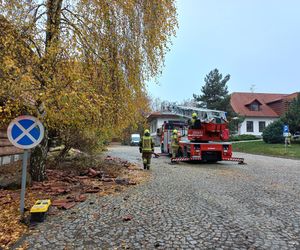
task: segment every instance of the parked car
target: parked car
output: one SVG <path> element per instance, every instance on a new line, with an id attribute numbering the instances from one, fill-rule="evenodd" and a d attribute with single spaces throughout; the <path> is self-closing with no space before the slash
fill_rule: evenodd
<path id="1" fill-rule="evenodd" d="M 140 141 L 140 135 L 138 134 L 131 134 L 131 138 L 130 143 L 131 146 L 138 146 Z"/>
<path id="2" fill-rule="evenodd" d="M 298 131 L 294 133 L 293 137 L 294 141 L 296 139 L 300 139 L 300 131 Z"/>

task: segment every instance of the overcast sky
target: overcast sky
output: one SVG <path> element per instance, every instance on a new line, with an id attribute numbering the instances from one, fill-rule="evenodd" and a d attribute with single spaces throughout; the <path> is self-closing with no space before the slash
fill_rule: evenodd
<path id="1" fill-rule="evenodd" d="M 173 39 L 171 50 L 167 55 L 165 65 L 162 76 L 158 78 L 158 85 L 153 82 L 148 84 L 148 89 L 152 97 L 158 97 L 163 100 L 176 101 L 191 98 L 194 92 L 199 94 L 205 75 L 214 68 L 218 68 L 223 75 L 230 74 L 232 79 L 228 82 L 229 92 L 249 92 L 252 84 L 255 92 L 276 93 L 290 93 L 300 90 L 300 0 L 183 0 L 177 0 L 179 26 L 177 37 Z"/>

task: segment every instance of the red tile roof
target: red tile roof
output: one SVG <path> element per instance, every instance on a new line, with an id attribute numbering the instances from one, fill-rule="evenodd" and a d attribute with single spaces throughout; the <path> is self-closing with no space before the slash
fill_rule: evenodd
<path id="1" fill-rule="evenodd" d="M 279 117 L 279 115 L 267 104 L 275 101 L 279 101 L 287 98 L 291 95 L 285 94 L 279 94 L 257 93 L 252 93 L 234 92 L 231 96 L 231 105 L 234 111 L 239 114 L 244 116 L 253 117 Z M 259 111 L 252 111 L 245 105 L 248 105 L 255 100 L 259 101 L 262 104 Z"/>
<path id="2" fill-rule="evenodd" d="M 268 104 L 276 102 L 281 101 L 284 99 L 290 101 L 298 96 L 299 93 L 298 92 L 294 92 L 296 93 L 288 94 L 284 95 L 284 98 L 280 97 L 279 99 L 275 99 L 267 103 Z"/>
<path id="3" fill-rule="evenodd" d="M 244 104 L 247 105 L 249 105 L 255 102 L 259 103 L 261 105 L 263 104 L 256 98 L 254 99 L 253 99 L 248 103 Z"/>

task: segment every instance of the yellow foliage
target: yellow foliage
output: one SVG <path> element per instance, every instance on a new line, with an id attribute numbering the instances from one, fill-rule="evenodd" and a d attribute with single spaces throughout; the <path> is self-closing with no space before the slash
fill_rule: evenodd
<path id="1" fill-rule="evenodd" d="M 125 1 L 119 0 L 112 1 L 108 0 L 80 0 L 76 1 L 58 0 L 43 1 L 39 0 L 2 0 L 0 4 L 0 104 L 3 103 L 0 112 L 3 119 L 0 122 L 6 124 L 17 115 L 25 113 L 36 115 L 43 114 L 38 109 L 44 109 L 46 115 L 41 118 L 48 128 L 60 131 L 75 129 L 79 131 L 97 130 L 99 135 L 104 133 L 116 136 L 126 128 L 143 120 L 146 113 L 149 109 L 149 102 L 145 88 L 145 82 L 149 77 L 153 77 L 160 73 L 171 36 L 175 34 L 175 29 L 177 25 L 174 0 L 129 0 Z"/>

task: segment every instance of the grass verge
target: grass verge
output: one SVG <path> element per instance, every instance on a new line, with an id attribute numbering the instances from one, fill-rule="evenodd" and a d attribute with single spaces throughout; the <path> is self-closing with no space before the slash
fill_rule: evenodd
<path id="1" fill-rule="evenodd" d="M 252 142 L 242 142 L 234 143 L 232 144 L 233 150 L 234 151 L 241 152 L 264 155 L 282 157 L 287 158 L 291 158 L 300 159 L 300 142 L 292 142 L 292 145 L 286 149 L 284 144 L 268 144 L 262 141 L 254 141 Z"/>

